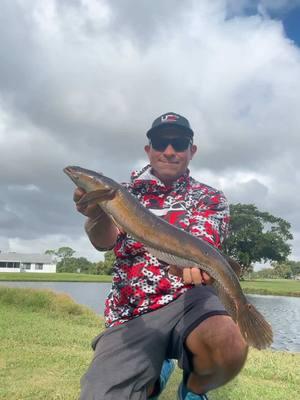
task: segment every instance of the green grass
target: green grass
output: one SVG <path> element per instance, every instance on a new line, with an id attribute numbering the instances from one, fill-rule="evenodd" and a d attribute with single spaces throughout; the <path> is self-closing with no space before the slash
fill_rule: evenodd
<path id="1" fill-rule="evenodd" d="M 92 353 L 90 347 L 90 340 L 103 329 L 103 321 L 91 311 L 75 303 L 67 295 L 54 293 L 50 291 L 27 289 L 0 288 L 0 400 L 9 400 L 62 399 L 66 400 L 78 398 L 80 376 L 84 373 L 89 363 Z"/>
<path id="2" fill-rule="evenodd" d="M 47 290 L 20 289 L 0 287 L 0 400 L 74 400 L 78 398 L 80 378 L 87 368 L 92 356 L 90 345 L 90 340 L 103 329 L 103 321 L 88 309 L 75 303 L 67 296 L 63 294 L 56 294 Z M 249 357 L 245 367 L 237 378 L 224 387 L 210 393 L 210 400 L 282 400 L 294 400 L 299 398 L 300 376 L 300 353 L 295 354 L 269 351 L 257 351 L 251 349 Z M 180 370 L 176 370 L 167 389 L 159 399 L 164 400 L 176 400 L 176 390 L 181 378 Z"/>
<path id="3" fill-rule="evenodd" d="M 0 281 L 54 281 L 77 282 L 111 282 L 112 276 L 106 275 L 81 274 L 75 273 L 43 273 L 27 272 L 23 273 L 15 272 L 17 273 L 9 272 L 0 272 Z"/>
<path id="4" fill-rule="evenodd" d="M 299 398 L 300 389 L 300 353 L 295 354 L 291 353 L 276 352 L 267 350 L 261 351 L 250 349 L 248 359 L 244 368 L 240 374 L 232 381 L 226 385 L 216 390 L 209 392 L 209 400 L 215 400 L 294 400 Z M 181 378 L 181 372 L 177 369 L 171 378 L 166 392 L 161 396 L 161 400 L 172 400 L 176 399 L 176 393 L 178 384 Z"/>
<path id="5" fill-rule="evenodd" d="M 241 282 L 242 287 L 245 293 L 251 293 L 271 295 L 276 295 L 293 296 L 300 297 L 300 281 L 293 280 L 289 279 L 262 279 L 260 280 L 246 280 Z"/>

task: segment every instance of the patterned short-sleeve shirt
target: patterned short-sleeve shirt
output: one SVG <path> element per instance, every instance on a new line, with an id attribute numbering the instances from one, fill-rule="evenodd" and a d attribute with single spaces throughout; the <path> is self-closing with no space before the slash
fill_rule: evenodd
<path id="1" fill-rule="evenodd" d="M 222 192 L 197 181 L 190 176 L 188 171 L 170 186 L 166 186 L 157 178 L 151 174 L 151 167 L 147 166 L 140 172 L 132 172 L 131 183 L 125 185 L 130 192 L 139 199 L 142 204 L 152 212 L 172 224 L 208 242 L 217 248 L 221 248 L 221 244 L 227 233 L 229 218 L 229 209 L 227 201 Z M 153 256 L 145 249 L 142 243 L 138 242 L 125 233 L 120 233 L 114 248 L 116 259 L 113 269 L 112 287 L 105 304 L 105 316 L 106 326 L 112 326 L 120 324 L 140 315 L 160 308 L 174 300 L 191 287 L 191 285 L 185 285 L 182 279 L 168 272 L 168 267 Z"/>

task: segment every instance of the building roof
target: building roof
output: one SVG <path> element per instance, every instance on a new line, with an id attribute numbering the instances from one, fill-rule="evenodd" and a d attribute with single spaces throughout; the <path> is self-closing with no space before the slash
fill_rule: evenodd
<path id="1" fill-rule="evenodd" d="M 11 252 L 5 253 L 0 252 L 0 261 L 14 262 L 31 263 L 55 264 L 56 264 L 54 260 L 51 255 L 45 254 L 35 254 Z"/>

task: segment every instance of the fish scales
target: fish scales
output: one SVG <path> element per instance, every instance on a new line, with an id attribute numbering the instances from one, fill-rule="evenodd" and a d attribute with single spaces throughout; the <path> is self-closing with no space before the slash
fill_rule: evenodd
<path id="1" fill-rule="evenodd" d="M 127 189 L 110 178 L 96 172 L 75 166 L 69 166 L 63 170 L 76 185 L 88 192 L 80 200 L 81 204 L 97 203 L 110 216 L 120 229 L 142 243 L 148 251 L 159 259 L 169 264 L 174 264 L 181 268 L 195 266 L 205 271 L 215 279 L 214 286 L 225 308 L 239 327 L 244 339 L 248 344 L 260 349 L 270 346 L 273 340 L 272 328 L 261 314 L 246 298 L 241 287 L 237 276 L 232 267 L 236 267 L 236 262 L 232 262 L 211 245 L 199 238 L 170 224 L 152 213 L 139 202 Z"/>

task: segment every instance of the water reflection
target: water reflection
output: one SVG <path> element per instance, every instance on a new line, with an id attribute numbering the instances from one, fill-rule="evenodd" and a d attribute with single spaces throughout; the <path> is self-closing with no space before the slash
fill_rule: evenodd
<path id="1" fill-rule="evenodd" d="M 274 342 L 272 346 L 273 349 L 296 352 L 300 352 L 300 336 L 298 332 L 300 332 L 300 298 L 279 296 L 251 295 L 246 295 L 249 299 L 263 314 L 273 327 L 274 335 Z M 46 288 L 59 292 L 68 293 L 77 303 L 87 306 L 100 315 L 103 315 L 104 302 L 110 288 L 110 283 L 88 282 L 90 283 L 80 282 L 0 282 L 0 285 L 15 287 Z"/>
<path id="2" fill-rule="evenodd" d="M 274 342 L 272 346 L 275 349 L 296 352 L 300 352 L 300 337 L 299 333 L 300 329 L 300 298 L 279 296 L 255 295 L 249 295 L 247 296 L 250 300 L 262 313 L 271 324 L 274 332 Z"/>

